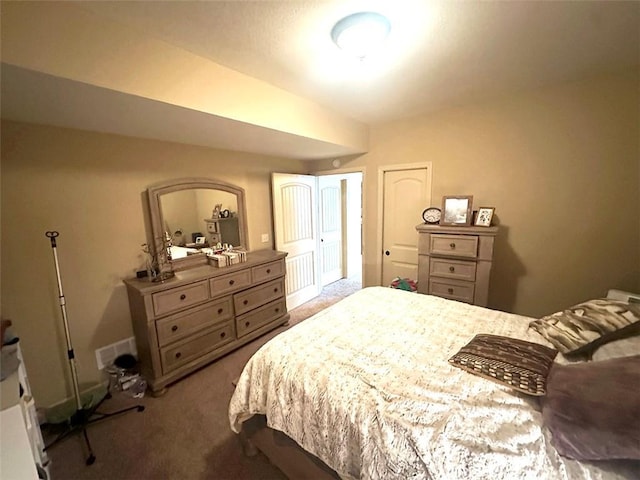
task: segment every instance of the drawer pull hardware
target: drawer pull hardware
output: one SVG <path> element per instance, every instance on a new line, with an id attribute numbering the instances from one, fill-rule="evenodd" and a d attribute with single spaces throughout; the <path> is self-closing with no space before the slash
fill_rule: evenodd
<path id="1" fill-rule="evenodd" d="M 223 339 L 226 335 L 225 331 L 224 333 L 223 331 L 220 335 L 220 338 Z"/>
<path id="2" fill-rule="evenodd" d="M 278 292 L 278 288 L 276 286 L 274 289 L 274 293 L 277 293 Z"/>
<path id="3" fill-rule="evenodd" d="M 236 282 L 234 280 L 230 280 L 229 283 L 229 285 L 232 285 Z"/>
<path id="4" fill-rule="evenodd" d="M 224 310 L 223 308 L 219 308 L 217 312 L 218 314 L 222 314 Z"/>
<path id="5" fill-rule="evenodd" d="M 181 296 L 180 294 L 180 300 L 185 300 L 186 298 L 186 294 L 182 294 Z"/>
<path id="6" fill-rule="evenodd" d="M 449 294 L 453 294 L 454 290 L 453 288 L 448 288 L 448 292 Z"/>
<path id="7" fill-rule="evenodd" d="M 453 273 L 454 271 L 455 273 L 455 267 L 451 266 L 449 267 L 449 271 Z"/>
<path id="8" fill-rule="evenodd" d="M 456 245 L 453 241 L 451 244 L 450 242 L 450 247 L 451 249 L 455 249 L 456 247 Z"/>
<path id="9" fill-rule="evenodd" d="M 275 308 L 275 313 L 278 313 L 279 312 L 279 308 Z"/>
<path id="10" fill-rule="evenodd" d="M 179 352 L 178 351 L 175 355 L 175 358 L 178 359 L 181 357 L 181 353 Z"/>
<path id="11" fill-rule="evenodd" d="M 271 272 L 271 269 L 267 269 L 266 272 L 268 274 L 272 273 Z"/>
<path id="12" fill-rule="evenodd" d="M 248 321 L 246 322 L 245 323 L 245 327 L 249 327 L 250 326 L 250 322 Z"/>
<path id="13" fill-rule="evenodd" d="M 173 325 L 171 329 L 174 333 L 175 332 L 178 330 L 178 326 L 177 325 Z"/>
<path id="14" fill-rule="evenodd" d="M 244 300 L 243 303 L 245 305 L 249 304 L 248 303 L 248 300 Z"/>

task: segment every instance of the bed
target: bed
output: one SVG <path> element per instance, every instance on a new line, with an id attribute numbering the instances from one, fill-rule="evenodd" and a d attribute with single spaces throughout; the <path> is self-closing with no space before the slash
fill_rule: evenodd
<path id="1" fill-rule="evenodd" d="M 368 287 L 350 296 L 295 326 L 266 343 L 248 362 L 239 378 L 229 406 L 229 418 L 232 430 L 237 433 L 255 433 L 257 423 L 266 423 L 279 444 L 287 448 L 299 446 L 320 470 L 306 476 L 313 479 L 323 471 L 327 478 L 398 479 L 640 479 L 639 462 L 627 460 L 588 462 L 574 460 L 560 456 L 552 444 L 549 431 L 544 427 L 539 399 L 469 373 L 450 364 L 448 360 L 478 333 L 499 335 L 548 346 L 553 345 L 528 325 L 534 319 L 435 297 L 383 287 Z M 555 362 L 569 362 L 559 354 Z"/>

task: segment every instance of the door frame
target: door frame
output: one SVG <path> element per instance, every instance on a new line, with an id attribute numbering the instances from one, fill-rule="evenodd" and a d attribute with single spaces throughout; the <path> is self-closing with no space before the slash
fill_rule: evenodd
<path id="1" fill-rule="evenodd" d="M 427 182 L 428 202 L 431 203 L 432 195 L 432 179 L 433 171 L 432 162 L 426 162 L 405 164 L 396 164 L 378 167 L 377 200 L 377 212 L 376 239 L 376 249 L 377 253 L 375 259 L 375 267 L 378 286 L 382 284 L 382 266 L 383 244 L 383 227 L 384 219 L 383 215 L 384 211 L 384 177 L 386 172 L 395 171 L 421 169 L 426 168 L 427 172 Z M 420 224 L 420 219 L 416 219 L 416 225 Z M 425 205 L 424 208 L 431 206 L 432 205 Z"/>
<path id="2" fill-rule="evenodd" d="M 364 286 L 365 272 L 365 254 L 366 250 L 365 229 L 366 207 L 367 202 L 366 199 L 366 167 L 341 168 L 337 168 L 329 170 L 311 171 L 310 175 L 318 176 L 338 175 L 354 173 L 360 173 L 362 176 L 361 201 L 361 215 L 362 221 L 361 240 L 361 264 L 360 268 L 362 285 Z"/>

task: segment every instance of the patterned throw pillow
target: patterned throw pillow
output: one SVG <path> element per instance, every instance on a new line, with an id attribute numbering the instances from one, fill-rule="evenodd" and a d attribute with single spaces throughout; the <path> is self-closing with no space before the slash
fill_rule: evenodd
<path id="1" fill-rule="evenodd" d="M 606 299 L 594 299 L 531 322 L 529 326 L 538 332 L 564 354 L 572 355 L 586 353 L 592 353 L 599 345 L 640 331 L 640 304 L 633 304 L 621 301 Z"/>
<path id="2" fill-rule="evenodd" d="M 488 334 L 478 334 L 448 361 L 452 364 L 468 372 L 509 387 L 529 395 L 538 396 L 545 395 L 546 378 L 557 354 L 556 350 L 542 345 L 518 339 Z"/>

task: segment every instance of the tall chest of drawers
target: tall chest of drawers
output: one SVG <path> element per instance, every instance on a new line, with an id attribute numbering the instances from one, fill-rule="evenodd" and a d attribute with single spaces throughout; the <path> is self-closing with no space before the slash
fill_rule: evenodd
<path id="1" fill-rule="evenodd" d="M 454 227 L 422 224 L 415 227 L 419 234 L 418 293 L 429 294 L 482 306 L 487 306 L 495 238 L 498 232 L 498 227 Z"/>
<path id="2" fill-rule="evenodd" d="M 279 326 L 287 323 L 289 319 L 285 298 L 285 253 L 265 250 L 247 253 L 247 262 L 222 268 L 205 265 L 177 272 L 175 277 L 162 283 L 153 283 L 143 279 L 125 279 L 141 371 L 153 394 L 162 394 L 167 385 Z"/>

